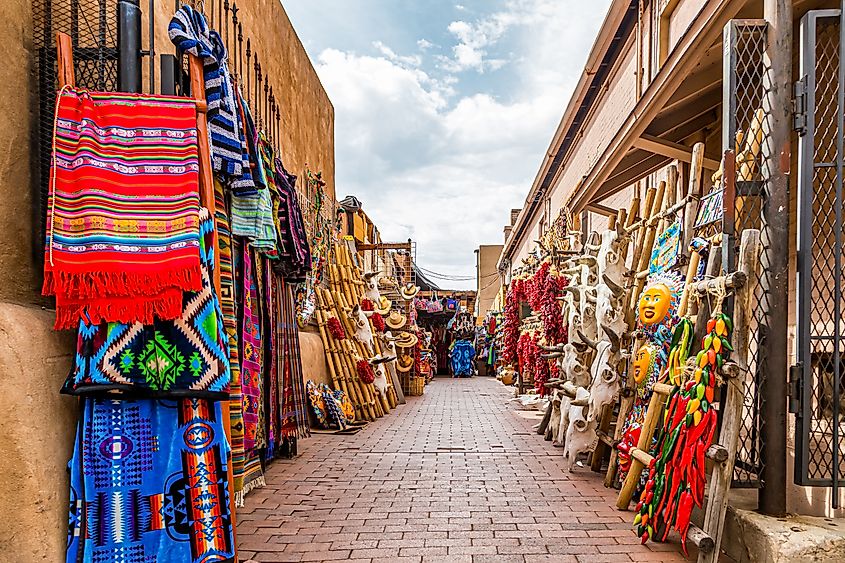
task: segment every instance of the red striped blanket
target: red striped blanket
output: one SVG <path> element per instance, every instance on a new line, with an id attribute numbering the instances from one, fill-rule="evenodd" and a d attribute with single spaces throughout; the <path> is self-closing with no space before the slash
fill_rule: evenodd
<path id="1" fill-rule="evenodd" d="M 55 328 L 76 328 L 81 317 L 92 322 L 152 323 L 155 317 L 166 320 L 180 317 L 183 291 L 200 291 L 198 161 L 195 105 L 185 98 L 66 90 L 59 96 L 46 237 L 44 295 L 56 295 L 57 315 Z"/>

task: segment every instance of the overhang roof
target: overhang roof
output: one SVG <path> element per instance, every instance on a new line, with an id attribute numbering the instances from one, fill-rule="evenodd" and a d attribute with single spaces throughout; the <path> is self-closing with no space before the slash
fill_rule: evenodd
<path id="1" fill-rule="evenodd" d="M 544 158 L 521 211 L 504 246 L 497 265 L 500 270 L 503 266 L 503 260 L 508 256 L 516 241 L 520 240 L 523 232 L 532 219 L 546 191 L 550 189 L 556 176 L 563 164 L 563 159 L 573 143 L 585 121 L 594 102 L 602 90 L 604 83 L 637 22 L 638 0 L 613 0 L 589 55 L 584 69 Z"/>
<path id="2" fill-rule="evenodd" d="M 648 154 L 635 146 L 644 135 L 664 135 L 665 140 L 672 141 L 683 138 L 684 132 L 701 126 L 704 121 L 717 123 L 721 94 L 721 90 L 713 79 L 721 80 L 721 70 L 714 67 L 714 60 L 721 61 L 721 36 L 724 25 L 744 7 L 745 3 L 734 0 L 718 0 L 705 3 L 701 11 L 681 37 L 626 119 L 568 202 L 569 211 L 576 213 L 586 208 L 591 203 L 602 199 L 663 166 L 672 159 L 663 155 Z"/>

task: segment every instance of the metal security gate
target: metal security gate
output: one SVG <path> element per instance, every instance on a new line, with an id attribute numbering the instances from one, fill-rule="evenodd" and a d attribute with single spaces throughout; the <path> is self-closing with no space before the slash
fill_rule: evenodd
<path id="1" fill-rule="evenodd" d="M 737 266 L 738 242 L 744 229 L 765 229 L 763 214 L 766 181 L 758 158 L 743 159 L 742 143 L 737 142 L 737 131 L 744 133 L 762 126 L 766 116 L 761 113 L 766 93 L 764 86 L 764 58 L 767 42 L 767 26 L 765 20 L 750 20 L 731 20 L 723 30 L 723 121 L 722 138 L 723 150 L 732 150 L 739 153 L 736 181 L 727 185 L 724 197 L 724 213 L 721 227 L 723 238 L 723 263 L 726 271 L 734 271 Z M 766 273 L 765 258 L 761 256 L 761 266 L 757 271 L 750 323 L 748 370 L 742 374 L 746 391 L 744 397 L 742 415 L 732 486 L 736 488 L 760 488 L 763 465 L 762 453 L 765 443 L 761 411 L 762 401 L 761 390 L 766 387 L 766 372 L 763 355 L 768 298 L 760 278 Z"/>
<path id="2" fill-rule="evenodd" d="M 104 91 L 117 90 L 118 74 L 117 0 L 32 0 L 33 37 L 37 83 L 34 110 L 37 120 L 35 131 L 35 176 L 33 200 L 36 206 L 39 230 L 36 239 L 36 254 L 40 256 L 44 242 L 42 234 L 45 230 L 46 210 L 52 149 L 53 124 L 58 74 L 56 56 L 55 33 L 62 32 L 70 35 L 73 47 L 74 68 L 76 84 L 80 87 Z"/>
<path id="3" fill-rule="evenodd" d="M 837 508 L 838 489 L 845 474 L 841 399 L 843 390 L 843 347 L 845 340 L 842 297 L 843 285 L 843 125 L 843 42 L 840 10 L 810 11 L 801 21 L 800 79 L 796 85 L 796 128 L 799 132 L 797 258 L 797 364 L 792 371 L 790 410 L 796 414 L 796 441 L 795 482 L 800 485 L 832 487 L 833 508 Z"/>

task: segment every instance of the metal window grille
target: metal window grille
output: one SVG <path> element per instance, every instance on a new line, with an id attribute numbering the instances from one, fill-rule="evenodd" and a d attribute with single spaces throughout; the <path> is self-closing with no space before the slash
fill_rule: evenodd
<path id="1" fill-rule="evenodd" d="M 723 237 L 723 269 L 731 272 L 736 268 L 738 245 L 743 229 L 766 229 L 763 213 L 768 184 L 761 166 L 765 145 L 769 140 L 765 133 L 767 116 L 765 109 L 766 95 L 764 57 L 767 44 L 766 23 L 761 20 L 731 20 L 724 29 L 723 124 L 723 151 L 733 151 L 736 156 L 736 182 L 726 182 L 724 198 Z M 763 468 L 764 428 L 760 414 L 761 404 L 761 391 L 765 389 L 766 370 L 765 365 L 767 323 L 766 312 L 771 304 L 762 282 L 767 274 L 766 248 L 762 252 L 755 292 L 752 298 L 750 326 L 751 335 L 748 371 L 744 375 L 746 387 L 733 481 L 735 487 L 760 487 Z"/>
<path id="2" fill-rule="evenodd" d="M 33 199 L 37 206 L 36 215 L 39 219 L 39 234 L 36 238 L 38 255 L 43 253 L 47 200 L 49 188 L 49 173 L 52 155 L 53 122 L 57 89 L 57 61 L 55 35 L 59 31 L 70 35 L 72 41 L 76 86 L 103 91 L 114 91 L 117 87 L 118 63 L 117 36 L 117 0 L 33 0 L 32 6 L 36 85 L 35 111 L 37 118 L 35 133 L 35 193 Z"/>
<path id="3" fill-rule="evenodd" d="M 800 79 L 796 85 L 797 113 L 796 126 L 799 131 L 798 207 L 797 366 L 793 371 L 791 410 L 796 413 L 796 449 L 795 482 L 802 485 L 833 487 L 833 508 L 837 507 L 839 483 L 845 478 L 841 408 L 843 361 L 845 342 L 842 302 L 843 268 L 842 258 L 843 228 L 843 88 L 842 26 L 840 10 L 810 11 L 801 21 Z"/>

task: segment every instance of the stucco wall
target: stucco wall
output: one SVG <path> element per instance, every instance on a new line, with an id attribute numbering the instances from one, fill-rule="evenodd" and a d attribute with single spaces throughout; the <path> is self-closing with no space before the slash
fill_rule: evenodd
<path id="1" fill-rule="evenodd" d="M 0 435 L 0 475 L 4 476 L 0 494 L 0 560 L 19 563 L 63 561 L 66 542 L 68 485 L 66 466 L 72 450 L 78 402 L 58 393 L 70 365 L 74 335 L 70 332 L 56 333 L 52 329 L 54 313 L 43 309 L 38 282 L 41 263 L 32 253 L 37 221 L 32 206 L 32 150 L 36 117 L 33 111 L 34 84 L 31 3 L 24 0 L 6 0 L 0 24 L 0 54 L 8 64 L 0 65 L 0 109 L 4 118 L 0 122 L 0 234 L 0 377 L 5 391 L 0 396 L 0 412 L 4 413 L 5 429 Z M 334 196 L 334 110 L 280 3 L 275 0 L 244 0 L 238 2 L 245 32 L 251 35 L 253 49 L 261 53 L 265 74 L 272 77 L 276 97 L 282 105 L 282 152 L 287 169 L 301 177 L 307 162 L 313 170 L 322 170 L 330 194 Z M 305 376 L 325 381 L 326 364 L 319 335 L 308 329 L 301 336 Z M 165 32 L 173 2 L 157 2 L 157 52 L 173 51 Z"/>
<path id="2" fill-rule="evenodd" d="M 334 109 L 280 1 L 276 0 L 238 0 L 238 18 L 243 27 L 243 47 L 249 37 L 253 62 L 257 56 L 265 79 L 273 90 L 282 115 L 281 148 L 283 161 L 287 169 L 302 179 L 306 163 L 314 171 L 322 171 L 328 193 L 333 199 L 335 195 L 334 127 Z M 174 12 L 174 2 L 156 2 L 156 50 L 158 54 L 176 52 L 167 34 L 167 26 Z M 214 25 L 225 39 L 226 35 L 221 24 L 215 20 Z M 146 42 L 147 20 L 144 14 L 142 28 Z M 212 3 L 207 1 L 205 9 L 210 10 Z M 234 53 L 230 53 L 230 61 L 235 59 Z M 143 11 L 147 6 L 142 1 Z M 229 40 L 230 46 L 236 42 Z"/>
<path id="3" fill-rule="evenodd" d="M 483 319 L 490 308 L 500 288 L 500 277 L 497 268 L 497 262 L 502 250 L 503 245 L 480 245 L 478 253 L 478 276 L 479 278 L 477 286 L 479 308 L 477 312 L 477 316 Z"/>

